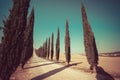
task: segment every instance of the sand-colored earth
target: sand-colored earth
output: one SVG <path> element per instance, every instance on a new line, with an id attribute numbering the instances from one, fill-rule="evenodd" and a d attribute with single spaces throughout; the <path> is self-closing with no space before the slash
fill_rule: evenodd
<path id="1" fill-rule="evenodd" d="M 77 54 L 72 54 L 71 59 L 70 65 L 66 65 L 65 60 L 64 54 L 62 54 L 60 55 L 60 59 L 59 63 L 55 63 L 55 60 L 53 61 L 46 60 L 38 57 L 34 55 L 28 62 L 25 66 L 25 69 L 23 70 L 21 70 L 21 67 L 18 67 L 17 71 L 12 75 L 11 80 L 120 80 L 120 67 L 119 60 L 120 62 L 120 57 L 99 57 L 99 61 L 100 71 L 101 69 L 100 73 L 95 73 L 97 72 L 91 73 L 90 74 L 89 66 L 88 62 L 87 64 L 86 56 Z"/>
<path id="2" fill-rule="evenodd" d="M 103 68 L 103 69 L 115 78 L 119 78 L 119 80 L 120 80 L 120 67 L 119 60 L 120 62 L 120 57 L 105 57 L 99 56 L 99 65 L 97 65 Z M 73 64 L 74 63 L 79 63 L 75 66 L 72 66 L 72 68 L 85 71 L 86 72 L 90 72 L 89 67 L 89 63 L 88 65 L 87 59 L 85 55 L 77 54 L 72 54 L 71 58 L 71 62 L 69 63 Z M 60 55 L 60 60 L 61 62 L 65 61 L 65 55 L 63 54 Z M 64 65 L 67 63 L 62 63 Z"/>
<path id="3" fill-rule="evenodd" d="M 105 68 L 103 69 L 111 74 L 117 75 L 117 73 L 120 77 L 120 66 L 119 61 L 120 63 L 120 57 L 103 57 L 99 56 L 99 65 L 97 66 L 102 66 L 100 67 Z M 72 66 L 77 69 L 82 69 L 86 71 L 89 71 L 89 64 L 88 63 L 85 55 L 76 54 L 72 54 L 71 59 L 71 63 L 70 61 L 71 65 L 73 63 L 81 63 L 75 66 Z M 65 56 L 66 55 L 62 54 L 60 56 L 60 61 L 65 61 Z"/>

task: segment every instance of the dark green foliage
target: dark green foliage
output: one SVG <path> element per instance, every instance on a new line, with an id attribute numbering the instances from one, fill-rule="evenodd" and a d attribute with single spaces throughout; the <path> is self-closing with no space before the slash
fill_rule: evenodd
<path id="1" fill-rule="evenodd" d="M 71 59 L 71 56 L 70 52 L 71 54 L 70 49 L 70 40 L 69 31 L 68 20 L 66 20 L 66 29 L 65 42 L 65 53 L 66 61 L 69 65 L 69 63 Z"/>
<path id="2" fill-rule="evenodd" d="M 43 47 L 43 56 L 41 57 L 45 58 L 46 56 L 46 44 L 44 42 Z"/>
<path id="3" fill-rule="evenodd" d="M 40 57 L 44 58 L 49 59 L 50 51 L 50 38 L 48 39 L 46 39 L 45 43 L 42 45 L 44 46 L 42 46 L 38 49 L 35 50 L 36 54 Z"/>
<path id="4" fill-rule="evenodd" d="M 47 58 L 48 47 L 47 40 L 46 38 L 45 47 L 45 58 Z"/>
<path id="5" fill-rule="evenodd" d="M 23 50 L 24 39 L 23 35 L 24 37 L 24 31 L 26 26 L 27 18 L 28 9 L 30 0 L 13 0 L 13 7 L 10 11 L 10 14 L 8 18 L 4 23 L 4 38 L 1 44 L 0 53 L 1 54 L 0 59 L 0 76 L 2 80 L 9 80 L 9 78 L 11 75 L 16 69 L 19 65 L 20 63 L 22 50 Z"/>
<path id="6" fill-rule="evenodd" d="M 98 63 L 98 53 L 95 40 L 94 35 L 94 33 L 93 33 L 89 23 L 87 19 L 87 17 L 84 5 L 82 3 L 82 17 L 83 23 L 84 37 L 84 42 L 85 50 L 88 62 L 91 66 L 90 68 L 93 69 L 93 67 L 96 67 Z"/>
<path id="7" fill-rule="evenodd" d="M 44 46 L 39 47 L 41 48 L 35 50 L 35 51 L 37 55 L 38 56 L 43 58 L 44 56 Z"/>
<path id="8" fill-rule="evenodd" d="M 58 29 L 56 42 L 56 59 L 58 62 L 59 58 L 60 48 L 60 35 L 59 26 Z"/>
<path id="9" fill-rule="evenodd" d="M 54 34 L 52 33 L 51 45 L 51 60 L 53 60 L 54 50 Z"/>
<path id="10" fill-rule="evenodd" d="M 48 52 L 47 57 L 49 60 L 50 50 L 50 38 L 49 36 L 48 45 Z"/>
<path id="11" fill-rule="evenodd" d="M 22 65 L 22 69 L 25 64 L 30 58 L 31 56 L 32 58 L 33 50 L 33 34 L 34 20 L 34 9 L 32 9 L 30 16 L 28 20 L 28 22 L 24 32 L 24 47 L 22 51 L 22 55 L 21 59 L 22 63 L 21 61 Z"/>

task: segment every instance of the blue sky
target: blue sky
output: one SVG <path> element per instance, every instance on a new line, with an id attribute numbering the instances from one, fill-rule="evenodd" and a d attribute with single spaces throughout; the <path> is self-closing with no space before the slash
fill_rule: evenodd
<path id="1" fill-rule="evenodd" d="M 54 35 L 54 45 L 56 41 L 57 29 L 59 25 L 60 31 L 60 43 L 61 53 L 64 53 L 64 45 L 65 31 L 65 27 L 66 19 L 68 19 L 70 33 L 71 43 L 71 52 L 74 53 L 84 53 L 83 33 L 82 22 L 81 7 L 81 3 L 83 2 L 86 8 L 86 9 L 88 20 L 91 26 L 95 36 L 97 48 L 99 53 L 104 52 L 109 52 L 120 51 L 120 4 L 119 6 L 120 1 L 118 0 L 31 0 L 29 11 L 30 12 L 32 7 L 34 6 L 35 10 L 35 14 L 34 33 L 34 47 L 37 48 L 38 48 L 47 40 L 45 39 L 51 37 L 53 31 Z M 4 16 L 8 17 L 7 16 L 9 15 L 9 10 L 11 9 L 12 5 L 12 0 L 0 0 L 0 26 L 3 26 L 2 20 L 5 19 Z M 0 31 L 0 36 L 2 35 L 2 31 Z"/>

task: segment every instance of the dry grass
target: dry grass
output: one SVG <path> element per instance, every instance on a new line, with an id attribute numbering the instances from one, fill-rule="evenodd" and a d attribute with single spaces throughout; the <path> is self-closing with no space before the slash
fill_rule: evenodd
<path id="1" fill-rule="evenodd" d="M 119 71 L 120 67 L 120 63 L 119 65 L 120 57 L 103 57 L 99 56 L 99 65 L 97 66 L 101 66 L 104 70 L 110 74 L 115 77 L 120 77 L 120 69 Z M 71 60 L 70 64 L 78 64 L 74 66 L 71 66 L 71 67 L 76 69 L 85 71 L 86 72 L 90 72 L 89 67 L 89 65 L 87 61 L 86 56 L 78 54 L 72 54 L 71 56 Z M 60 61 L 59 59 L 60 64 L 66 65 L 65 60 L 65 55 L 64 54 L 60 54 Z"/>

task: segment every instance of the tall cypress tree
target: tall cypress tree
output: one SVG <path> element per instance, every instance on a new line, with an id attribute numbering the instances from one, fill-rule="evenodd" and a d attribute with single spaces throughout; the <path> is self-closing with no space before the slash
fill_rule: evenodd
<path id="1" fill-rule="evenodd" d="M 47 58 L 48 46 L 48 42 L 47 44 L 48 39 L 46 39 L 45 46 L 45 58 Z"/>
<path id="2" fill-rule="evenodd" d="M 58 29 L 56 42 L 56 59 L 58 62 L 59 58 L 60 48 L 60 35 L 59 26 Z"/>
<path id="3" fill-rule="evenodd" d="M 49 36 L 48 45 L 48 52 L 47 57 L 49 60 L 50 50 L 50 38 Z"/>
<path id="4" fill-rule="evenodd" d="M 97 66 L 98 62 L 98 53 L 95 40 L 94 35 L 94 33 L 93 33 L 90 25 L 87 19 L 87 17 L 84 5 L 82 3 L 82 19 L 83 23 L 84 37 L 84 42 L 85 50 L 88 62 L 90 64 L 90 68 L 91 70 L 95 67 Z"/>
<path id="5" fill-rule="evenodd" d="M 43 46 L 43 58 L 45 58 L 46 54 L 46 43 L 44 43 Z"/>
<path id="6" fill-rule="evenodd" d="M 71 55 L 70 52 L 71 54 L 70 47 L 70 38 L 69 31 L 68 20 L 66 20 L 66 29 L 65 42 L 65 53 L 66 61 L 69 65 L 69 63 L 71 59 Z"/>
<path id="7" fill-rule="evenodd" d="M 0 54 L 3 54 L 0 57 L 0 76 L 2 80 L 9 80 L 9 78 L 11 75 L 16 69 L 20 63 L 21 55 L 23 49 L 24 39 L 24 31 L 26 26 L 27 18 L 28 9 L 30 0 L 13 0 L 13 7 L 10 11 L 10 14 L 8 18 L 4 23 L 4 37 L 3 41 L 1 45 L 2 47 L 0 49 Z"/>
<path id="8" fill-rule="evenodd" d="M 21 57 L 22 61 L 22 68 L 23 68 L 25 64 L 29 59 L 31 56 L 32 58 L 33 50 L 33 34 L 34 20 L 34 9 L 32 9 L 30 16 L 28 20 L 28 22 L 24 32 L 24 48 L 22 52 L 22 59 Z"/>
<path id="9" fill-rule="evenodd" d="M 54 50 L 54 34 L 52 32 L 51 44 L 51 60 L 53 60 Z"/>
<path id="10" fill-rule="evenodd" d="M 44 55 L 44 46 L 43 44 L 41 50 L 42 48 L 41 52 L 42 50 L 41 54 L 40 52 L 42 59 Z"/>

